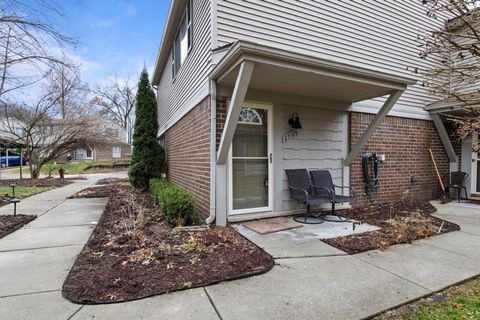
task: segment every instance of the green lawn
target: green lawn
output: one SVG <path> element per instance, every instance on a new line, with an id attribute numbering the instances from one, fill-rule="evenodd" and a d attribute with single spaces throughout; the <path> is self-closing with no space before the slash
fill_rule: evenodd
<path id="1" fill-rule="evenodd" d="M 29 187 L 17 186 L 15 189 L 15 197 L 19 198 L 23 198 L 28 197 L 32 195 L 52 189 L 52 187 Z M 10 187 L 0 187 L 0 195 L 5 195 L 12 196 L 12 188 Z"/>
<path id="2" fill-rule="evenodd" d="M 107 165 L 111 165 L 115 163 L 121 163 L 126 161 L 105 161 L 101 162 L 89 161 L 85 161 L 83 162 L 79 162 L 64 164 L 66 163 L 60 164 L 61 163 L 53 164 L 48 164 L 42 167 L 41 171 L 43 175 L 48 175 L 49 171 L 52 170 L 52 175 L 58 175 L 58 171 L 62 166 L 65 170 L 66 174 L 78 174 L 85 173 L 84 171 L 88 166 L 93 165 L 101 165 L 99 164 Z M 27 166 L 24 166 L 23 171 L 24 174 L 28 174 L 31 172 Z M 20 169 L 16 168 L 9 172 L 15 173 L 19 173 Z"/>
<path id="3" fill-rule="evenodd" d="M 480 319 L 480 278 L 478 278 L 448 289 L 432 296 L 388 312 L 376 318 L 378 320 L 396 319 L 429 320 L 433 319 L 438 320 L 461 320 Z"/>

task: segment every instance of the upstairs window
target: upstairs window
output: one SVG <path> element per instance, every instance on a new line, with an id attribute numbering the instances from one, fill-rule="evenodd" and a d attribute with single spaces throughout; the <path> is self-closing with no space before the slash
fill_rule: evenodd
<path id="1" fill-rule="evenodd" d="M 172 54 L 172 75 L 174 79 L 180 69 L 192 47 L 193 40 L 192 17 L 192 0 L 187 0 L 187 4 L 184 15 L 180 24 L 179 29 L 176 36 L 174 40 Z"/>

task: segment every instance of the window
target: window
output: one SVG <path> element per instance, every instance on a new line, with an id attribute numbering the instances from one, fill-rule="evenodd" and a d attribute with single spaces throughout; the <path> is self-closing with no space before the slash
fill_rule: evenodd
<path id="1" fill-rule="evenodd" d="M 121 147 L 119 146 L 114 146 L 113 148 L 113 152 L 112 157 L 115 158 L 121 158 Z"/>
<path id="2" fill-rule="evenodd" d="M 86 157 L 90 159 L 91 157 L 92 159 L 92 150 L 91 148 L 87 148 L 86 153 Z"/>
<path id="3" fill-rule="evenodd" d="M 174 40 L 172 52 L 172 77 L 174 78 L 180 69 L 188 54 L 192 47 L 193 38 L 192 19 L 192 1 L 188 0 L 184 15 L 180 24 L 179 29 L 176 36 Z"/>
<path id="4" fill-rule="evenodd" d="M 160 136 L 157 140 L 161 147 L 164 148 L 165 148 L 165 139 L 163 135 L 161 138 Z"/>
<path id="5" fill-rule="evenodd" d="M 262 117 L 260 115 L 258 111 L 253 109 L 247 108 L 243 108 L 241 109 L 239 118 L 238 123 L 248 124 L 259 125 L 263 125 Z"/>

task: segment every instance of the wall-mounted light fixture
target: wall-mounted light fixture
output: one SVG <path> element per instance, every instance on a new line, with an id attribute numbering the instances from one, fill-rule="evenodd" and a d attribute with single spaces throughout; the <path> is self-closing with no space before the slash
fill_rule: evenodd
<path id="1" fill-rule="evenodd" d="M 293 113 L 290 119 L 288 120 L 288 124 L 294 129 L 302 129 L 302 124 L 301 126 L 300 119 L 298 113 Z"/>

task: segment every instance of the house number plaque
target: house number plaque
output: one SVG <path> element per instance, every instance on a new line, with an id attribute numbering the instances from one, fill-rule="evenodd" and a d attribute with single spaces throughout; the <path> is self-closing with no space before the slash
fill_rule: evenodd
<path id="1" fill-rule="evenodd" d="M 297 130 L 291 130 L 291 131 L 284 135 L 283 135 L 282 139 L 282 143 L 284 143 L 292 139 L 297 136 Z"/>

